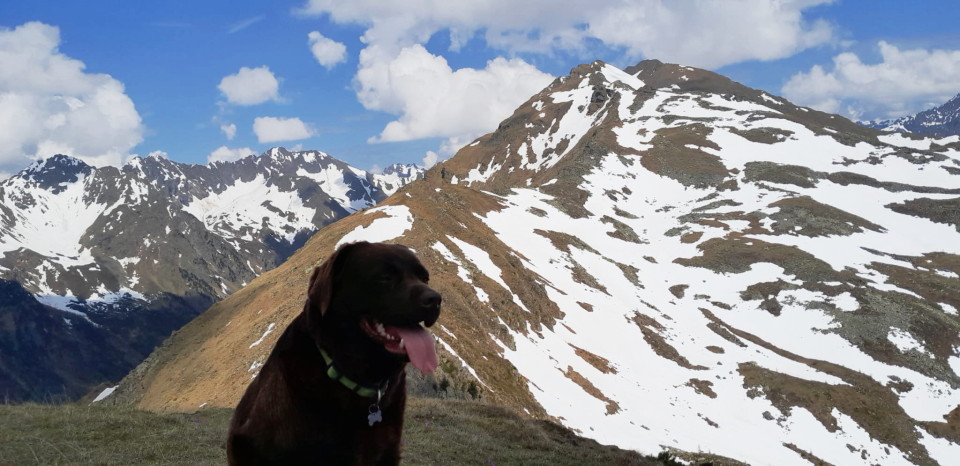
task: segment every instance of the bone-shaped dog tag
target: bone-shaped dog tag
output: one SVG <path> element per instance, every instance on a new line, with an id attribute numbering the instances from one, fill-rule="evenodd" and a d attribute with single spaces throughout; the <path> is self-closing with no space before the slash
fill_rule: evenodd
<path id="1" fill-rule="evenodd" d="M 368 415 L 368 420 L 369 426 L 373 426 L 376 423 L 382 421 L 382 413 L 378 405 L 371 405 L 370 409 L 370 413 Z"/>

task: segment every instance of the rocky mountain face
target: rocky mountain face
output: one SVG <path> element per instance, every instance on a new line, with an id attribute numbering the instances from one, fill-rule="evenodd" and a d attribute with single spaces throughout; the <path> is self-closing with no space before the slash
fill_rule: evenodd
<path id="1" fill-rule="evenodd" d="M 0 397 L 10 400 L 43 400 L 51 396 L 77 398 L 96 384 L 119 380 L 168 335 L 211 305 L 282 262 L 320 228 L 355 211 L 375 204 L 421 174 L 414 166 L 390 167 L 378 176 L 354 168 L 319 151 L 291 152 L 277 147 L 260 156 L 202 166 L 179 164 L 160 157 L 136 158 L 122 167 L 95 168 L 63 154 L 37 163 L 0 183 L 0 277 L 6 297 L 0 301 Z"/>
<path id="2" fill-rule="evenodd" d="M 861 123 L 866 126 L 884 131 L 895 132 L 907 132 L 920 135 L 944 138 L 951 136 L 960 136 L 960 93 L 952 99 L 940 106 L 926 110 L 914 115 L 891 120 L 880 120 Z"/>
<path id="3" fill-rule="evenodd" d="M 960 142 L 881 133 L 836 116 L 810 110 L 703 70 L 649 61 L 624 70 L 599 62 L 579 66 L 527 101 L 497 127 L 380 204 L 324 228 L 288 261 L 217 304 L 166 341 L 105 400 L 163 411 L 234 405 L 287 324 L 301 311 L 310 272 L 340 244 L 360 240 L 399 242 L 413 248 L 431 273 L 431 285 L 444 295 L 443 313 L 432 331 L 441 354 L 439 372 L 415 384 L 420 392 L 480 398 L 531 415 L 555 420 L 601 442 L 644 451 L 705 452 L 754 464 L 949 464 L 960 451 Z"/>

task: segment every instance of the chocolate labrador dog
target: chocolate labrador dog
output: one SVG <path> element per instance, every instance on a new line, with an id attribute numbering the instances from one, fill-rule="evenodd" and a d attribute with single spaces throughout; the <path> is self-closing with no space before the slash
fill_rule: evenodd
<path id="1" fill-rule="evenodd" d="M 238 404 L 230 426 L 227 445 L 229 463 L 235 465 L 259 464 L 398 465 L 406 394 L 405 366 L 409 362 L 425 374 L 433 371 L 438 363 L 434 342 L 427 330 L 439 317 L 442 296 L 428 286 L 429 274 L 410 249 L 401 245 L 360 242 L 342 246 L 312 273 L 304 310 L 287 327 L 258 374 Z"/>

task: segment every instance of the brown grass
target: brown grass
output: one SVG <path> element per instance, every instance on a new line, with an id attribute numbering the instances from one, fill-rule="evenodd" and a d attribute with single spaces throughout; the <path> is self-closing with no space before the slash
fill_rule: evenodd
<path id="1" fill-rule="evenodd" d="M 579 386 L 586 392 L 595 398 L 606 403 L 606 414 L 609 415 L 615 414 L 620 411 L 619 405 L 604 394 L 586 378 L 572 368 L 572 366 L 568 366 L 567 370 L 564 373 L 565 376 Z"/>
<path id="2" fill-rule="evenodd" d="M 850 417 L 874 438 L 883 443 L 896 446 L 904 452 L 911 461 L 920 464 L 934 464 L 925 448 L 919 441 L 919 435 L 914 429 L 914 420 L 900 407 L 898 396 L 886 387 L 862 373 L 828 362 L 806 358 L 781 349 L 750 333 L 731 327 L 708 310 L 700 309 L 707 318 L 736 336 L 775 353 L 780 356 L 806 365 L 816 370 L 839 378 L 847 384 L 834 385 L 802 379 L 773 371 L 752 363 L 741 363 L 737 369 L 744 379 L 744 388 L 750 393 L 764 396 L 785 415 L 794 407 L 801 407 L 807 410 L 830 431 L 838 430 L 837 421 L 832 413 L 835 408 Z"/>
<path id="3" fill-rule="evenodd" d="M 659 332 L 665 330 L 664 326 L 651 317 L 640 313 L 635 313 L 631 320 L 639 327 L 644 336 L 644 339 L 657 355 L 674 362 L 683 368 L 695 370 L 706 370 L 707 367 L 692 364 L 671 345 L 666 340 Z"/>
<path id="4" fill-rule="evenodd" d="M 616 368 L 611 364 L 609 360 L 578 347 L 571 344 L 570 346 L 574 349 L 575 354 L 604 374 L 617 374 L 618 372 Z"/>

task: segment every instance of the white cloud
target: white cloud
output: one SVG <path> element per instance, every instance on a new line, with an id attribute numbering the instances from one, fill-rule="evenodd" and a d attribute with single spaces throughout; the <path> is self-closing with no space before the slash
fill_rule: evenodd
<path id="1" fill-rule="evenodd" d="M 495 58 L 482 69 L 452 69 L 443 57 L 431 54 L 422 46 L 437 33 L 449 34 L 451 50 L 458 50 L 471 40 L 480 40 L 490 47 L 513 55 L 519 52 L 552 53 L 560 51 L 581 56 L 588 62 L 601 51 L 626 53 L 629 59 L 647 57 L 702 67 L 717 67 L 746 60 L 774 60 L 832 40 L 834 31 L 827 22 L 804 18 L 804 10 L 833 0 L 678 0 L 667 2 L 660 0 L 491 0 L 440 2 L 433 0 L 411 0 L 406 2 L 309 0 L 297 11 L 304 15 L 325 15 L 335 23 L 366 26 L 355 85 L 358 100 L 367 108 L 399 115 L 370 141 L 399 141 L 431 137 L 446 137 L 439 151 L 446 156 L 468 141 L 495 128 L 497 123 L 510 115 L 515 108 L 550 82 L 551 77 L 521 59 Z"/>
<path id="2" fill-rule="evenodd" d="M 815 65 L 810 71 L 796 74 L 782 88 L 784 96 L 799 104 L 806 105 L 828 112 L 843 113 L 850 117 L 857 119 L 892 118 L 914 113 L 943 103 L 960 92 L 960 50 L 928 50 L 922 49 L 902 50 L 895 46 L 881 41 L 878 45 L 882 61 L 874 64 L 866 64 L 854 53 L 843 53 L 834 57 L 832 70 L 827 71 L 823 66 Z"/>
<path id="3" fill-rule="evenodd" d="M 229 103 L 243 106 L 260 104 L 272 100 L 279 100 L 279 82 L 276 77 L 266 66 L 255 68 L 241 67 L 237 73 L 223 77 L 217 88 L 224 94 Z"/>
<path id="4" fill-rule="evenodd" d="M 434 137 L 443 137 L 460 145 L 495 128 L 500 121 L 507 117 L 521 104 L 552 81 L 553 77 L 520 59 L 497 58 L 488 62 L 484 69 L 463 68 L 453 71 L 444 58 L 430 53 L 419 44 L 404 49 L 392 60 L 379 56 L 380 48 L 371 46 L 361 52 L 361 66 L 356 78 L 358 99 L 366 108 L 398 114 L 400 118 L 387 124 L 379 136 L 372 138 L 371 142 L 401 141 Z"/>
<path id="5" fill-rule="evenodd" d="M 318 31 L 313 31 L 308 34 L 308 43 L 311 51 L 317 62 L 329 70 L 338 64 L 346 61 L 346 46 L 342 43 L 333 40 L 324 36 Z"/>
<path id="6" fill-rule="evenodd" d="M 424 168 L 428 169 L 432 167 L 437 163 L 439 156 L 436 152 L 432 151 L 427 151 L 427 152 L 422 161 Z"/>
<path id="7" fill-rule="evenodd" d="M 258 138 L 258 143 L 266 143 L 304 139 L 311 137 L 313 133 L 304 122 L 297 118 L 256 117 L 254 121 L 253 129 Z"/>
<path id="8" fill-rule="evenodd" d="M 591 48 L 597 40 L 606 48 L 625 51 L 631 58 L 648 57 L 695 66 L 713 68 L 750 59 L 769 60 L 787 57 L 803 49 L 828 42 L 834 37 L 832 27 L 825 21 L 804 19 L 804 10 L 833 0 L 675 0 L 667 2 L 662 0 L 528 0 L 520 3 L 513 0 L 454 1 L 414 0 L 402 2 L 384 2 L 380 0 L 355 0 L 348 2 L 333 0 L 309 0 L 299 11 L 307 15 L 329 15 L 334 22 L 368 25 L 362 40 L 367 44 L 401 48 L 417 43 L 424 44 L 434 33 L 445 32 L 449 34 L 452 49 L 456 50 L 473 38 L 481 38 L 490 46 L 510 52 L 547 52 L 564 50 L 592 58 Z"/>
<path id="9" fill-rule="evenodd" d="M 123 84 L 107 74 L 86 73 L 84 62 L 59 53 L 60 32 L 57 27 L 31 21 L 13 29 L 0 28 L 0 136 L 0 170 L 18 171 L 31 160 L 62 153 L 80 158 L 93 165 L 121 165 L 131 149 L 142 141 L 144 129 L 133 102 L 125 93 Z"/>
<path id="10" fill-rule="evenodd" d="M 230 123 L 224 123 L 220 125 L 220 130 L 224 133 L 228 140 L 232 140 L 236 134 L 237 128 L 236 124 Z"/>
<path id="11" fill-rule="evenodd" d="M 246 147 L 242 148 L 229 148 L 225 146 L 221 146 L 210 153 L 207 159 L 208 163 L 219 162 L 230 162 L 239 160 L 250 155 L 256 154 L 256 152 L 251 149 Z"/>

